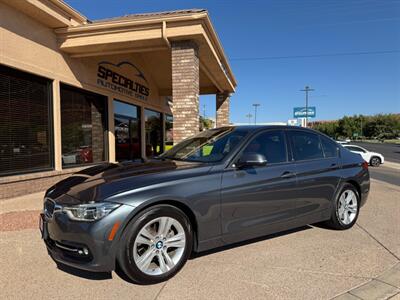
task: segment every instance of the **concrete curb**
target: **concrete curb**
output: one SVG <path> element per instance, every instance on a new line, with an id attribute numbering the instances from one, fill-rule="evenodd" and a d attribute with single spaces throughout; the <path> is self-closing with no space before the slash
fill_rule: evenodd
<path id="1" fill-rule="evenodd" d="M 398 263 L 392 267 L 384 272 L 379 276 L 371 280 L 366 283 L 356 287 L 332 299 L 335 300 L 345 300 L 362 299 L 366 300 L 371 299 L 388 299 L 396 295 L 400 294 L 400 263 Z"/>

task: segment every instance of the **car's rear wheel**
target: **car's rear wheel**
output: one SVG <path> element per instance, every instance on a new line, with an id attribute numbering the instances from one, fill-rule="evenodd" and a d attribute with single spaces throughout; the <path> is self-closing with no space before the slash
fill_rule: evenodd
<path id="1" fill-rule="evenodd" d="M 374 167 L 378 167 L 381 163 L 381 159 L 380 158 L 375 156 L 376 157 L 372 157 L 370 160 L 370 165 Z"/>
<path id="2" fill-rule="evenodd" d="M 119 256 L 118 261 L 124 273 L 133 281 L 140 284 L 151 284 L 161 282 L 167 280 L 172 277 L 183 267 L 191 253 L 193 241 L 193 236 L 190 223 L 187 217 L 181 210 L 169 205 L 158 205 L 143 211 L 136 216 L 125 231 L 122 238 L 122 243 Z"/>
<path id="3" fill-rule="evenodd" d="M 352 184 L 346 183 L 342 187 L 333 204 L 333 208 L 331 218 L 327 223 L 328 226 L 335 229 L 342 230 L 348 229 L 352 227 L 356 222 L 359 214 L 360 204 L 360 200 L 358 192 L 356 188 Z"/>

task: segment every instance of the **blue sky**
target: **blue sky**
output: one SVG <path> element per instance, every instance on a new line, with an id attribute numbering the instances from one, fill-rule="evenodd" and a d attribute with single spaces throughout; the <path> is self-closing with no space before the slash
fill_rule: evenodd
<path id="1" fill-rule="evenodd" d="M 216 30 L 223 45 L 238 83 L 237 92 L 231 97 L 231 122 L 247 122 L 246 113 L 253 113 L 252 103 L 261 103 L 256 120 L 261 122 L 284 121 L 292 117 L 293 107 L 304 105 L 304 93 L 299 91 L 307 84 L 316 90 L 310 94 L 310 105 L 317 107 L 317 120 L 337 119 L 344 115 L 400 112 L 400 1 L 384 0 L 370 0 L 360 1 L 348 0 L 324 1 L 320 0 L 232 1 L 224 0 L 205 1 L 173 0 L 167 1 L 99 0 L 93 1 L 67 0 L 68 3 L 91 19 L 105 18 L 127 14 L 191 8 L 204 8 L 208 10 Z M 205 103 L 207 116 L 214 116 L 215 108 L 215 96 L 201 96 L 201 113 Z M 362 52 L 398 51 L 393 53 L 377 54 L 361 54 Z M 354 55 L 340 55 L 345 53 L 358 53 Z"/>

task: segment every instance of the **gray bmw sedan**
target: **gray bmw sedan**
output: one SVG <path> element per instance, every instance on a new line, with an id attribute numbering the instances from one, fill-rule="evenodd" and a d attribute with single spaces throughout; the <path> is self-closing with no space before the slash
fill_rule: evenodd
<path id="1" fill-rule="evenodd" d="M 51 187 L 45 194 L 44 209 L 40 219 L 40 229 L 49 254 L 57 263 L 92 271 L 112 271 L 118 266 L 133 282 L 144 284 L 158 283 L 174 276 L 184 265 L 192 251 L 198 252 L 314 223 L 323 222 L 335 229 L 342 230 L 350 228 L 355 224 L 361 208 L 366 201 L 370 186 L 368 165 L 360 155 L 352 153 L 324 135 L 312 130 L 296 127 L 274 126 L 241 126 L 218 128 L 203 132 L 178 144 L 157 158 L 138 162 L 109 163 L 92 167 L 77 173 Z"/>

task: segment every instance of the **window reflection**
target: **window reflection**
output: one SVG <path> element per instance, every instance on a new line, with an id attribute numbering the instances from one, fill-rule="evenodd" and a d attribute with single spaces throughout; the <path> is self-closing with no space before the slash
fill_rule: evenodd
<path id="1" fill-rule="evenodd" d="M 105 122 L 106 118 L 105 114 L 106 110 L 106 97 L 68 86 L 62 84 L 61 89 L 61 111 L 62 155 L 62 162 L 64 166 L 73 165 L 77 165 L 105 161 L 105 153 L 104 149 L 105 143 L 105 133 L 106 129 Z"/>
<path id="2" fill-rule="evenodd" d="M 163 152 L 162 137 L 162 116 L 160 112 L 158 112 L 146 109 L 145 112 L 145 129 L 146 151 L 146 156 L 149 157 L 157 156 Z"/>
<path id="3" fill-rule="evenodd" d="M 171 115 L 165 115 L 165 148 L 164 150 L 166 151 L 172 148 L 173 144 L 173 116 Z"/>
<path id="4" fill-rule="evenodd" d="M 141 156 L 140 129 L 139 109 L 137 106 L 125 103 L 118 101 L 114 101 L 114 111 L 115 135 L 116 157 L 117 161 L 131 160 L 142 157 Z"/>

